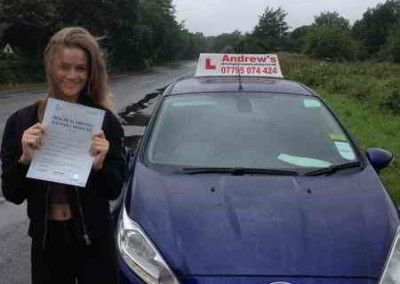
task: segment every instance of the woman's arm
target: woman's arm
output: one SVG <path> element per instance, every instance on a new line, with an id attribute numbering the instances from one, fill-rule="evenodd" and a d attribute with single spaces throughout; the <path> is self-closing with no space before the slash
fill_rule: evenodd
<path id="1" fill-rule="evenodd" d="M 21 147 L 21 138 L 19 133 L 23 131 L 18 131 L 17 126 L 18 117 L 16 112 L 7 120 L 3 134 L 3 138 L 1 146 L 2 177 L 2 191 L 6 200 L 18 204 L 22 203 L 25 199 L 27 195 L 27 183 L 26 174 L 29 167 L 19 162 L 20 157 L 22 152 Z"/>

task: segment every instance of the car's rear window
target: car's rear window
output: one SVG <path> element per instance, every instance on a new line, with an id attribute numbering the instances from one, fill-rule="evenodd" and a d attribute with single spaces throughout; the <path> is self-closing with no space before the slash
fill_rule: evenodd
<path id="1" fill-rule="evenodd" d="M 165 98 L 163 102 L 154 125 L 150 139 L 145 151 L 145 159 L 148 163 L 167 166 L 198 167 L 234 167 L 280 169 L 319 168 L 345 163 L 357 160 L 355 152 L 349 140 L 334 118 L 318 98 L 298 95 L 242 93 L 237 94 L 203 94 L 170 96 Z"/>

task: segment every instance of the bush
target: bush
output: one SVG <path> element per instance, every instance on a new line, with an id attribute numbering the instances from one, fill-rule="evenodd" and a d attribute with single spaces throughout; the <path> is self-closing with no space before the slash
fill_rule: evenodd
<path id="1" fill-rule="evenodd" d="M 394 114 L 399 115 L 400 113 L 400 84 L 397 84 L 392 90 L 390 94 L 384 101 L 384 106 L 388 109 Z"/>
<path id="2" fill-rule="evenodd" d="M 366 99 L 366 100 L 370 99 L 371 95 L 372 95 L 373 83 L 364 77 L 358 76 L 360 77 L 355 77 L 351 78 L 351 77 L 347 79 L 349 83 L 350 87 L 350 88 L 347 89 L 346 94 L 348 96 L 350 96 L 360 100 L 362 100 Z"/>
<path id="3" fill-rule="evenodd" d="M 336 61 L 355 60 L 357 56 L 358 50 L 358 45 L 348 32 L 337 27 L 329 26 L 323 26 L 321 27 L 317 27 L 308 33 L 306 40 L 305 48 L 304 52 L 316 58 Z"/>
<path id="4" fill-rule="evenodd" d="M 250 35 L 247 35 L 246 38 L 241 41 L 240 41 L 238 46 L 240 51 L 247 53 L 264 53 L 269 52 L 268 49 L 262 41 Z"/>
<path id="5" fill-rule="evenodd" d="M 0 57 L 0 84 L 10 84 L 14 85 L 29 82 L 35 82 L 44 80 L 44 72 L 41 63 L 36 60 L 26 57 L 18 57 L 14 55 L 6 55 L 2 54 Z"/>
<path id="6" fill-rule="evenodd" d="M 400 63 L 400 21 L 391 31 L 387 40 L 386 47 L 385 49 L 387 49 L 392 58 L 392 60 L 396 63 Z"/>

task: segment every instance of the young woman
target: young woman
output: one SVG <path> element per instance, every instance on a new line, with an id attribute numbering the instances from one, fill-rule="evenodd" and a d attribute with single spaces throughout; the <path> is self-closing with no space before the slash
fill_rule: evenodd
<path id="1" fill-rule="evenodd" d="M 44 53 L 44 61 L 49 89 L 47 98 L 16 112 L 6 122 L 1 148 L 2 166 L 2 188 L 5 199 L 17 204 L 27 200 L 28 214 L 30 220 L 29 233 L 32 239 L 31 259 L 33 283 L 114 283 L 118 282 L 116 250 L 112 232 L 109 208 L 109 201 L 118 197 L 125 177 L 125 161 L 123 143 L 123 131 L 115 115 L 110 111 L 111 101 L 108 92 L 106 69 L 101 51 L 95 39 L 86 29 L 75 27 L 62 29 L 51 38 Z M 79 188 L 61 184 L 26 178 L 26 174 L 34 153 L 40 146 L 46 128 L 41 124 L 48 97 L 106 110 L 102 131 L 93 134 L 91 150 L 94 160 L 86 188 Z"/>

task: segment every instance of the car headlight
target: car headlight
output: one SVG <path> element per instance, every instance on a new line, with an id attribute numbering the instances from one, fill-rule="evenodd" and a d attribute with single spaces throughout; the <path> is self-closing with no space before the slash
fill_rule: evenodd
<path id="1" fill-rule="evenodd" d="M 125 210 L 125 206 L 123 206 L 123 211 L 119 223 L 117 234 L 117 238 L 118 248 L 121 256 L 127 264 L 145 283 L 152 284 L 179 284 L 179 282 L 158 251 L 137 223 L 130 219 Z"/>
<path id="2" fill-rule="evenodd" d="M 393 284 L 400 283 L 400 226 L 397 230 L 394 240 L 392 244 L 388 258 L 382 275 L 379 284 Z"/>

